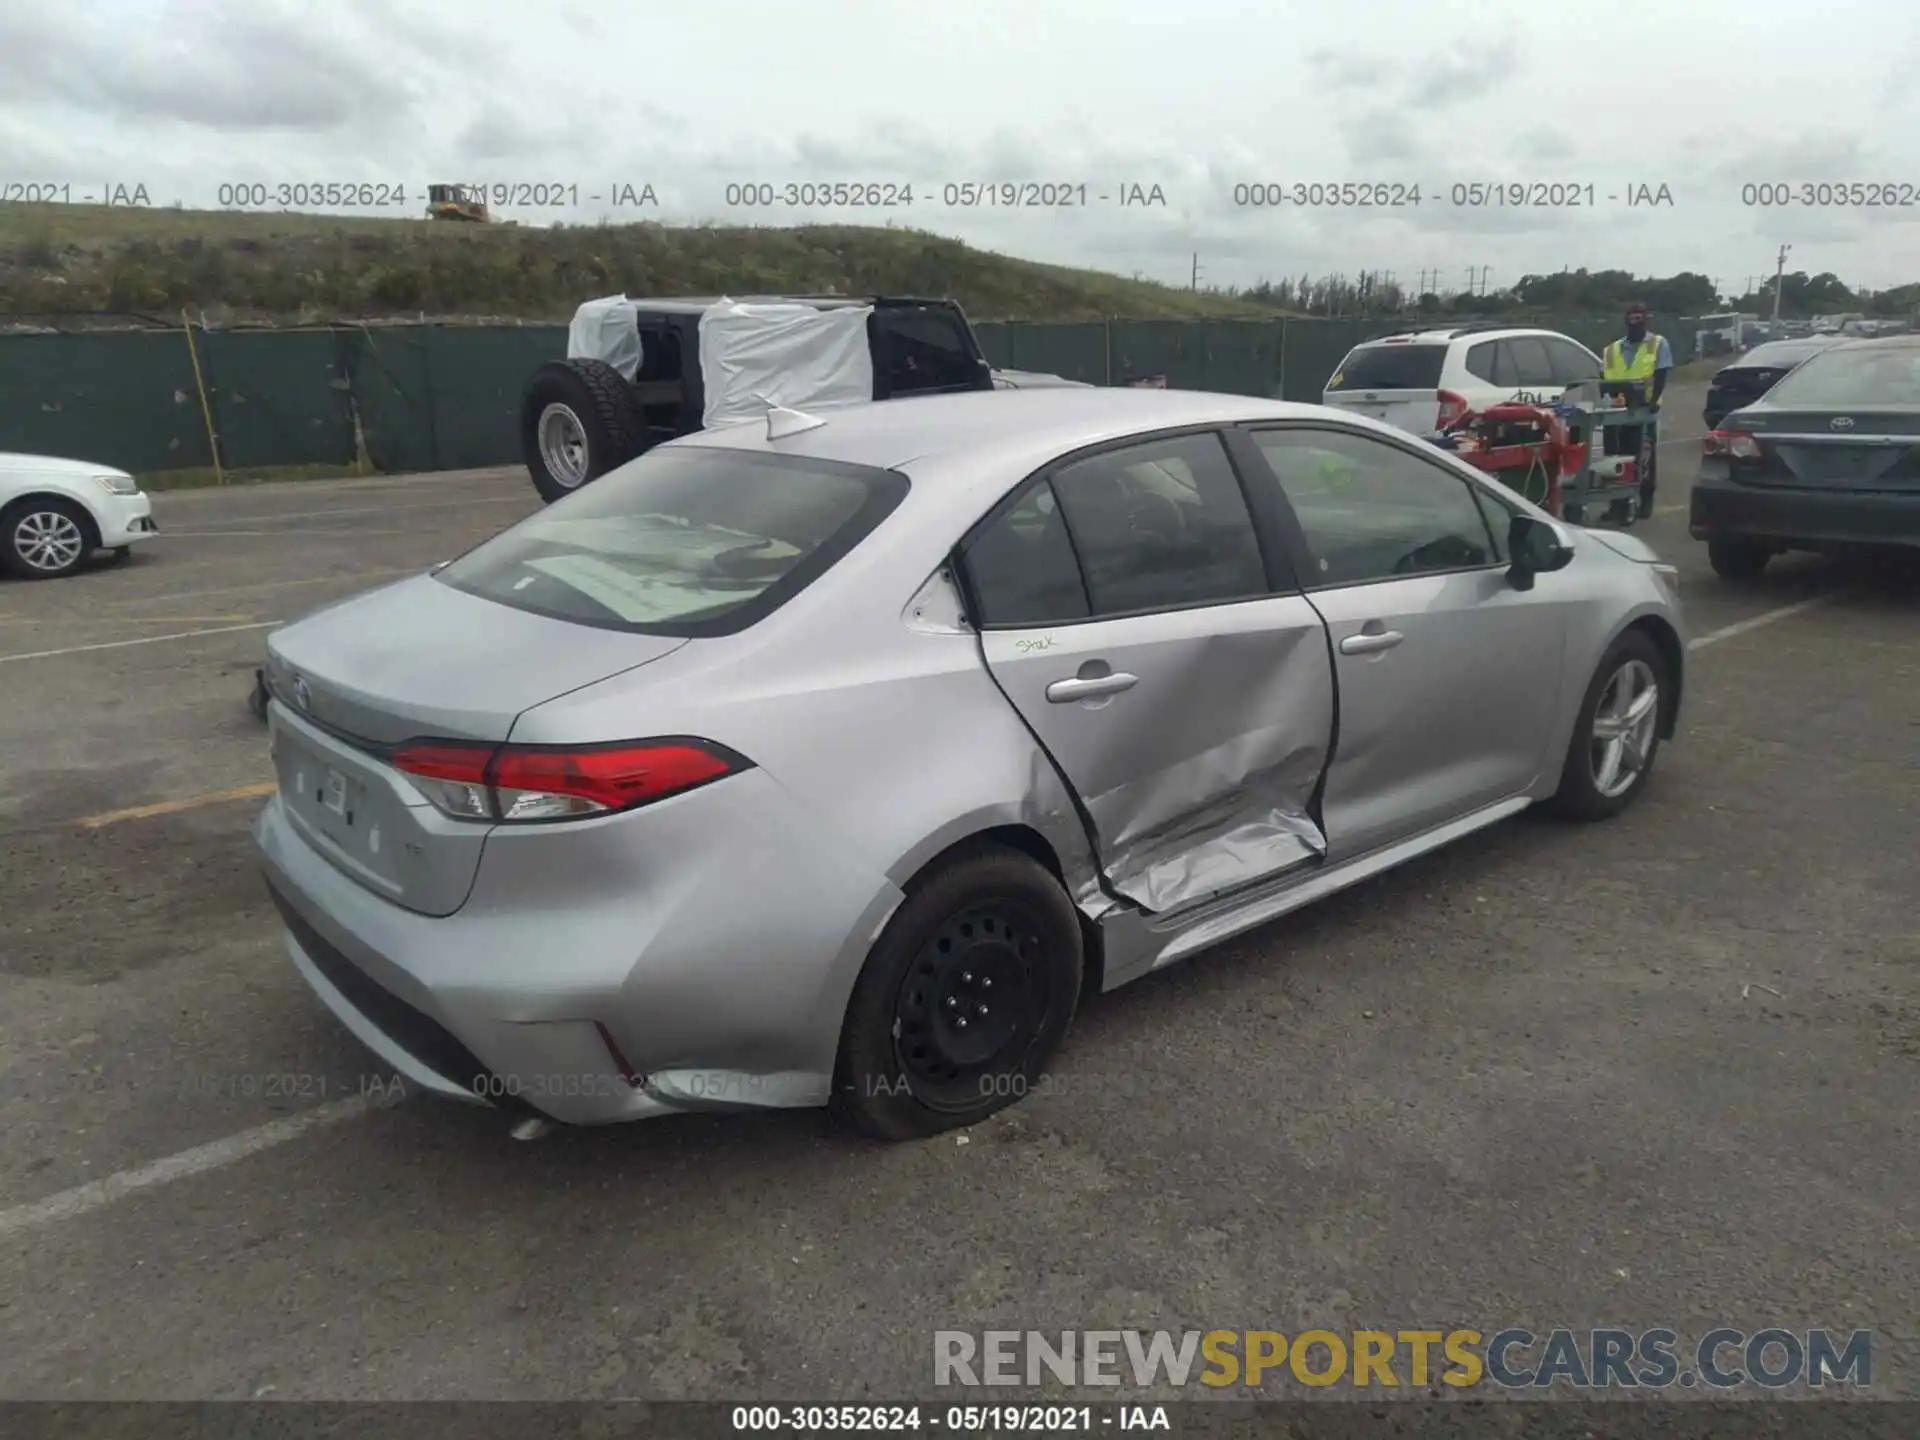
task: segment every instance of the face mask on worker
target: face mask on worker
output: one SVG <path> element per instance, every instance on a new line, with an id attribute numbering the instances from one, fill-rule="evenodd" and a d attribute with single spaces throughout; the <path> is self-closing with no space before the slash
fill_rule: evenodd
<path id="1" fill-rule="evenodd" d="M 1646 317 L 1641 314 L 1631 314 L 1626 317 L 1626 334 L 1628 339 L 1636 343 L 1643 339 L 1646 333 Z"/>

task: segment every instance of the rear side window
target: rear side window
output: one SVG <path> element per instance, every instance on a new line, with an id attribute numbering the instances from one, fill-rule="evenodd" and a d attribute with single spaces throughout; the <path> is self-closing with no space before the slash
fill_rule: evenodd
<path id="1" fill-rule="evenodd" d="M 882 350 L 889 396 L 893 396 L 949 389 L 972 389 L 982 387 L 982 367 L 954 313 L 915 309 L 877 308 L 872 319 Z"/>
<path id="2" fill-rule="evenodd" d="M 1094 613 L 1102 615 L 1214 603 L 1262 595 L 1267 588 L 1264 564 L 1243 493 L 1219 436 L 1203 433 L 1109 451 L 1061 469 L 1052 480 L 1079 556 Z"/>
<path id="3" fill-rule="evenodd" d="M 1051 485 L 1043 481 L 977 535 L 964 554 L 981 625 L 1015 627 L 1046 624 L 1087 618 L 1091 611 L 1070 537 Z"/>
<path id="4" fill-rule="evenodd" d="M 896 508 L 909 489 L 907 479 L 895 472 L 810 459 L 705 447 L 661 448 L 625 465 L 481 545 L 437 572 L 436 579 L 457 589 L 523 611 L 607 629 L 685 637 L 731 634 L 759 621 L 818 578 Z"/>
<path id="5" fill-rule="evenodd" d="M 1499 341 L 1486 341 L 1474 345 L 1468 350 L 1464 365 L 1469 373 L 1491 384 L 1501 383 L 1496 373 L 1499 351 Z"/>
<path id="6" fill-rule="evenodd" d="M 1330 391 L 1377 390 L 1430 390 L 1438 387 L 1448 349 L 1444 344 L 1380 344 L 1359 347 L 1348 354 L 1325 387 Z"/>

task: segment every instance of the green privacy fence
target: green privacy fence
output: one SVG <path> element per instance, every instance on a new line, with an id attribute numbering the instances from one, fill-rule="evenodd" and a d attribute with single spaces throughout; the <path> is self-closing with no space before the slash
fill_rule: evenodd
<path id="1" fill-rule="evenodd" d="M 517 413 L 522 386 L 537 364 L 565 354 L 566 327 L 557 325 L 419 325 L 276 330 L 185 330 L 0 336 L 0 450 L 86 458 L 141 474 L 213 465 L 209 418 L 227 469 L 354 464 L 362 449 L 374 469 L 390 473 L 468 468 L 519 462 Z M 1385 321 L 1292 319 L 1267 321 L 1115 321 L 1074 324 L 995 322 L 977 326 L 988 359 L 998 367 L 1049 372 L 1105 386 L 1162 378 L 1168 386 L 1316 402 L 1333 370 L 1353 344 L 1396 328 Z M 1617 331 L 1618 318 L 1557 317 L 1526 322 L 1572 335 L 1596 350 Z M 1655 318 L 1682 363 L 1692 357 L 1693 331 L 1685 320 Z"/>

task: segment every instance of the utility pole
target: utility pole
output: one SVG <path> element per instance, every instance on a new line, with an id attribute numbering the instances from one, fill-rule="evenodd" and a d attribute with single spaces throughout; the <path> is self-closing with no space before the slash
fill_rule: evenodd
<path id="1" fill-rule="evenodd" d="M 1190 283 L 1190 289 L 1197 292 L 1200 275 L 1200 269 L 1197 251 L 1192 254 L 1192 261 Z"/>
<path id="2" fill-rule="evenodd" d="M 1791 247 L 1783 242 L 1778 252 L 1772 312 L 1772 320 L 1776 325 L 1780 318 L 1782 297 L 1784 266 Z"/>

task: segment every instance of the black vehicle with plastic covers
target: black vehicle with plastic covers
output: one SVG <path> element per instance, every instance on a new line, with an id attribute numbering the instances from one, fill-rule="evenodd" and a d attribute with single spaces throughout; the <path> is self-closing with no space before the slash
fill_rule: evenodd
<path id="1" fill-rule="evenodd" d="M 528 383 L 520 411 L 523 452 L 536 489 L 550 503 L 662 442 L 713 425 L 716 401 L 735 398 L 710 396 L 702 346 L 713 344 L 707 323 L 716 313 L 728 319 L 735 337 L 759 315 L 767 322 L 759 334 L 746 336 L 753 352 L 728 374 L 745 388 L 755 375 L 789 407 L 807 404 L 807 385 L 789 386 L 779 374 L 784 347 L 792 346 L 796 365 L 807 364 L 831 388 L 855 376 L 860 398 L 881 401 L 923 394 L 996 389 L 993 372 L 962 308 L 952 300 L 903 297 L 798 296 L 664 299 L 618 296 L 580 306 L 570 333 L 569 357 L 540 365 Z M 817 311 L 830 332 L 826 316 L 854 308 L 865 312 L 864 345 L 849 351 L 843 337 L 810 335 L 805 313 Z M 835 404 L 850 398 L 841 386 Z"/>
<path id="2" fill-rule="evenodd" d="M 1920 335 L 1834 344 L 1796 366 L 1757 402 L 1727 415 L 1705 439 L 1702 463 L 1691 495 L 1690 535 L 1707 543 L 1711 565 L 1725 579 L 1746 579 L 1759 575 L 1773 555 L 1787 551 L 1892 550 L 1920 553 Z"/>
<path id="3" fill-rule="evenodd" d="M 1718 371 L 1712 378 L 1706 398 L 1703 419 L 1710 430 L 1730 413 L 1755 402 L 1797 365 L 1839 342 L 1837 337 L 1808 336 L 1804 338 L 1773 341 L 1758 345 Z"/>

